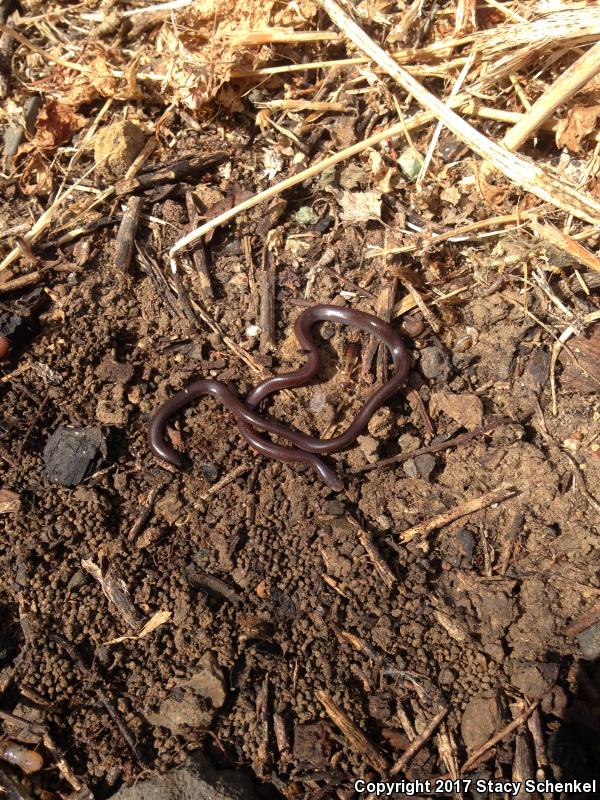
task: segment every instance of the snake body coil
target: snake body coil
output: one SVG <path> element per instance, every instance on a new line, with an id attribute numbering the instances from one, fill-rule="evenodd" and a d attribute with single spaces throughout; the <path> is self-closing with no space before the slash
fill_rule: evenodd
<path id="1" fill-rule="evenodd" d="M 302 463 L 312 467 L 327 486 L 337 491 L 343 489 L 343 480 L 318 456 L 346 449 L 364 431 L 373 413 L 400 388 L 408 376 L 409 358 L 402 340 L 390 325 L 373 315 L 360 311 L 332 305 L 316 305 L 303 312 L 295 324 L 295 335 L 308 356 L 305 365 L 293 372 L 277 375 L 267 379 L 254 388 L 243 403 L 222 381 L 210 379 L 196 381 L 166 401 L 152 416 L 148 432 L 148 441 L 150 448 L 156 456 L 181 469 L 183 463 L 181 455 L 164 441 L 164 428 L 168 420 L 174 413 L 201 396 L 211 395 L 231 411 L 243 436 L 250 445 L 261 454 L 288 463 Z M 312 327 L 318 322 L 325 321 L 339 323 L 359 329 L 379 338 L 385 343 L 392 357 L 392 377 L 371 395 L 344 433 L 331 439 L 322 440 L 300 432 L 269 416 L 263 416 L 255 410 L 261 402 L 276 391 L 307 385 L 317 374 L 321 365 L 321 356 L 312 336 Z M 288 447 L 272 442 L 255 429 L 269 432 L 289 441 L 294 447 Z"/>

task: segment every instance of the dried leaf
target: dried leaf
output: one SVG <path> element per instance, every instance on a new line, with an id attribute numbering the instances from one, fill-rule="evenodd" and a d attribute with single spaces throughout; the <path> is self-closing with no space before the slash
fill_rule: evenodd
<path id="1" fill-rule="evenodd" d="M 342 209 L 341 217 L 342 221 L 350 224 L 369 221 L 374 219 L 378 220 L 381 216 L 381 192 L 377 191 L 357 192 L 345 191 L 347 192 L 336 192 L 337 199 Z"/>
<path id="2" fill-rule="evenodd" d="M 52 191 L 53 182 L 51 169 L 48 163 L 36 153 L 31 156 L 24 168 L 19 181 L 19 187 L 22 193 L 28 196 L 47 195 Z"/>
<path id="3" fill-rule="evenodd" d="M 36 133 L 32 143 L 41 150 L 53 149 L 71 140 L 74 133 L 84 127 L 87 122 L 86 118 L 78 114 L 70 107 L 53 99 L 49 99 L 39 113 L 36 123 Z"/>
<path id="4" fill-rule="evenodd" d="M 232 34 L 240 35 L 245 31 L 263 28 L 269 26 L 274 0 L 248 0 L 243 3 L 238 0 L 200 0 L 176 13 L 178 26 L 165 25 L 160 29 L 156 41 L 156 50 L 158 56 L 153 65 L 154 70 L 166 76 L 166 81 L 172 95 L 171 100 L 179 103 L 194 111 L 198 111 L 215 97 L 228 81 L 233 71 L 252 69 L 264 63 L 272 52 L 268 47 L 255 47 L 247 48 L 236 46 L 231 38 Z M 229 95 L 227 99 L 230 106 L 233 98 Z"/>
<path id="5" fill-rule="evenodd" d="M 144 638 L 160 626 L 168 621 L 171 617 L 172 613 L 168 611 L 158 611 L 150 618 L 136 634 L 130 634 L 121 636 L 107 642 L 106 644 L 109 645 L 120 643 L 126 640 L 134 639 L 138 640 Z"/>
<path id="6" fill-rule="evenodd" d="M 573 152 L 578 152 L 581 147 L 581 142 L 584 137 L 596 129 L 596 122 L 597 118 L 600 113 L 600 105 L 585 106 L 583 105 L 575 105 L 568 110 L 565 118 L 561 120 L 557 128 L 556 135 L 556 141 L 559 148 L 565 147 Z"/>

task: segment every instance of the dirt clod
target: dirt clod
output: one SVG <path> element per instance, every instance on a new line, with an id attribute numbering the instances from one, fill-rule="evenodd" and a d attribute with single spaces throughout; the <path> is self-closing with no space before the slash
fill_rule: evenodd
<path id="1" fill-rule="evenodd" d="M 144 145 L 146 137 L 141 128 L 130 120 L 118 120 L 99 130 L 94 143 L 94 158 L 99 167 L 115 177 L 122 177 L 133 162 Z"/>

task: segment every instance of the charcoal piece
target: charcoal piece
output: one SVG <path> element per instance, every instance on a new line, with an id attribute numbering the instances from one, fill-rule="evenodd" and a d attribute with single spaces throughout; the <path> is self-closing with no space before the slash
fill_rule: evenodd
<path id="1" fill-rule="evenodd" d="M 47 442 L 44 450 L 45 476 L 48 481 L 66 486 L 74 486 L 80 483 L 98 461 L 101 455 L 106 456 L 106 448 L 104 439 L 100 427 L 69 427 L 61 426 L 52 435 Z"/>

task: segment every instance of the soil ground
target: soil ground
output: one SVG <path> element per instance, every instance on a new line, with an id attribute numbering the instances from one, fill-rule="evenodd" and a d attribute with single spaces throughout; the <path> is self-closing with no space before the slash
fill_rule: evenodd
<path id="1" fill-rule="evenodd" d="M 173 418 L 168 435 L 187 457 L 184 471 L 169 471 L 151 456 L 145 439 L 151 411 L 196 377 L 216 376 L 244 396 L 259 377 L 215 332 L 190 322 L 178 298 L 146 272 L 139 256 L 126 276 L 114 266 L 114 226 L 38 254 L 47 269 L 41 296 L 4 296 L 0 311 L 29 319 L 2 366 L 0 440 L 2 487 L 19 495 L 18 511 L 0 514 L 0 706 L 4 712 L 44 723 L 71 768 L 101 799 L 152 770 L 166 771 L 201 747 L 221 766 L 243 768 L 267 796 L 348 797 L 353 779 L 376 775 L 368 759 L 349 744 L 318 699 L 324 691 L 393 764 L 410 744 L 402 718 L 420 732 L 442 702 L 449 707 L 443 726 L 459 764 L 492 733 L 481 714 L 465 714 L 475 696 L 497 697 L 500 728 L 521 699 L 537 702 L 548 750 L 548 776 L 600 778 L 598 740 L 599 670 L 594 658 L 583 660 L 580 643 L 564 629 L 600 595 L 597 498 L 600 494 L 597 396 L 559 379 L 558 414 L 553 415 L 549 375 L 551 340 L 537 322 L 554 314 L 546 294 L 531 284 L 526 300 L 511 266 L 538 257 L 520 231 L 481 245 L 447 243 L 402 265 L 451 299 L 432 307 L 437 332 L 419 310 L 391 320 L 411 350 L 413 403 L 404 389 L 376 416 L 357 445 L 328 459 L 345 479 L 346 490 L 332 493 L 309 469 L 258 458 L 241 439 L 230 413 L 208 398 Z M 333 203 L 325 188 L 312 184 L 287 195 L 287 207 L 255 209 L 214 234 L 206 249 L 216 298 L 205 306 L 215 323 L 267 370 L 285 372 L 302 364 L 292 325 L 305 306 L 318 302 L 345 304 L 374 313 L 382 287 L 403 295 L 393 265 L 372 275 L 366 247 L 385 244 L 381 223 L 340 224 L 333 212 L 306 226 L 296 214 L 308 205 Z M 186 191 L 195 190 L 207 209 L 240 190 L 255 192 L 269 184 L 253 127 L 243 115 L 221 113 L 219 121 L 188 130 L 164 162 L 181 154 L 225 151 L 225 160 L 196 180 L 148 192 L 137 240 L 144 253 L 163 253 L 187 228 Z M 359 364 L 369 342 L 361 337 L 357 368 L 348 368 L 348 331 L 322 326 L 323 376 L 309 387 L 274 397 L 269 413 L 318 436 L 343 429 L 374 386 Z M 61 426 L 100 427 L 106 450 L 77 487 L 51 483 L 45 471 L 45 444 Z M 169 620 L 140 639 L 83 566 L 87 558 L 121 580 L 141 621 L 168 611 Z M 259 352 L 256 330 L 259 296 L 255 278 L 269 238 L 269 251 L 275 274 L 276 345 Z M 414 525 L 506 484 L 511 496 L 403 545 L 400 534 Z M 375 461 L 478 429 L 486 431 L 455 447 L 361 472 Z M 477 768 L 492 777 L 510 775 L 519 739 L 509 736 Z M 412 759 L 407 777 L 432 778 L 446 772 L 432 739 Z M 54 767 L 24 780 L 36 797 L 55 797 L 68 789 Z M 370 534 L 395 580 L 388 586 L 361 541 L 358 526 Z M 3 227 L 18 224 L 30 208 L 18 194 L 2 210 Z M 322 269 L 305 299 L 306 276 L 328 247 L 332 252 L 331 266 L 345 281 Z M 186 294 L 197 299 L 194 268 L 181 277 Z M 210 675 L 205 704 L 188 687 Z"/>

